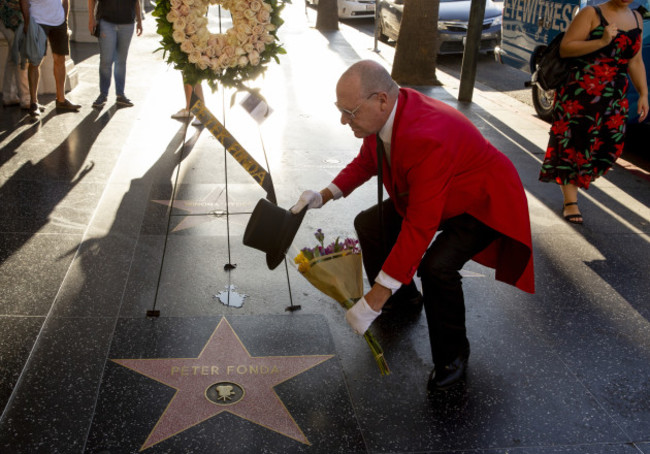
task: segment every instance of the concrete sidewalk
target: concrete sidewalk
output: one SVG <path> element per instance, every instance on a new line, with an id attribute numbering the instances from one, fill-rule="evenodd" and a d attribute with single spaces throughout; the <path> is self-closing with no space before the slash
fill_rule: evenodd
<path id="1" fill-rule="evenodd" d="M 90 56 L 76 63 L 81 83 L 68 96 L 84 106 L 80 113 L 56 114 L 51 101 L 40 122 L 32 122 L 17 109 L 2 109 L 0 136 L 0 287 L 0 451 L 8 453 L 255 453 L 259 452 L 386 453 L 650 454 L 650 265 L 650 181 L 618 166 L 580 197 L 585 226 L 573 227 L 560 218 L 561 197 L 558 187 L 536 181 L 548 137 L 548 125 L 535 117 L 531 108 L 479 84 L 472 103 L 457 103 L 458 80 L 440 71 L 441 86 L 420 90 L 461 110 L 516 165 L 528 195 L 534 240 L 537 294 L 529 295 L 494 280 L 493 271 L 470 261 L 464 272 L 468 332 L 472 348 L 466 387 L 439 395 L 427 395 L 426 382 L 432 366 L 425 317 L 378 319 L 371 329 L 383 348 L 393 374 L 381 377 L 364 341 L 349 330 L 339 305 L 309 285 L 291 264 L 268 271 L 262 252 L 243 246 L 241 239 L 252 208 L 265 193 L 206 130 L 185 125 L 170 118 L 184 103 L 180 75 L 163 63 L 153 18 L 147 16 L 144 36 L 132 38 L 125 94 L 135 102 L 134 108 L 116 108 L 113 94 L 102 111 L 90 108 L 98 92 L 98 55 L 83 44 L 76 51 Z M 390 66 L 393 49 L 382 44 L 377 55 L 370 37 L 343 23 L 340 31 L 323 34 L 313 28 L 316 14 L 299 3 L 287 6 L 280 34 L 288 53 L 256 83 L 274 111 L 260 127 L 237 103 L 231 108 L 231 90 L 207 95 L 205 103 L 258 162 L 268 164 L 280 207 L 290 207 L 304 189 L 321 189 L 355 155 L 361 142 L 341 123 L 334 105 L 336 79 L 351 63 L 369 57 Z M 322 227 L 327 239 L 354 236 L 353 216 L 376 201 L 376 188 L 372 181 L 348 198 L 307 213 L 288 255 L 291 259 L 301 247 L 314 245 L 313 231 Z M 160 310 L 160 318 L 145 317 L 149 310 Z M 231 402 L 220 399 L 227 385 Z"/>

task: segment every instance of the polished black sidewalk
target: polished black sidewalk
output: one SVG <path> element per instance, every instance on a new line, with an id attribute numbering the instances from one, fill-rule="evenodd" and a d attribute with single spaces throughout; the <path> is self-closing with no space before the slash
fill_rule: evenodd
<path id="1" fill-rule="evenodd" d="M 536 181 L 548 136 L 548 125 L 536 118 L 531 108 L 478 84 L 472 103 L 457 103 L 458 79 L 440 71 L 443 86 L 421 90 L 463 111 L 516 165 L 527 191 L 534 240 L 537 294 L 530 295 L 494 280 L 492 271 L 470 261 L 464 272 L 468 330 L 472 349 L 466 386 L 447 393 L 428 395 L 425 384 L 432 366 L 425 317 L 380 317 L 371 329 L 384 349 L 392 374 L 382 378 L 363 340 L 347 328 L 341 307 L 305 282 L 290 261 L 269 272 L 262 253 L 243 246 L 241 239 L 251 210 L 265 193 L 206 130 L 169 119 L 184 103 L 180 75 L 163 63 L 152 17 L 145 19 L 145 35 L 132 39 L 126 92 L 136 107 L 117 108 L 112 94 L 102 111 L 89 107 L 98 93 L 97 56 L 91 45 L 75 45 L 80 83 L 68 96 L 84 106 L 79 113 L 56 114 L 51 97 L 41 120 L 34 122 L 18 109 L 0 109 L 0 417 L 0 453 L 312 453 L 650 454 L 650 182 L 646 172 L 617 166 L 580 198 L 585 226 L 569 226 L 560 215 L 561 199 L 558 187 Z M 368 57 L 390 65 L 393 48 L 382 45 L 380 54 L 372 52 L 373 40 L 344 23 L 339 32 L 323 34 L 314 29 L 315 15 L 301 4 L 288 5 L 280 35 L 288 52 L 257 83 L 274 113 L 260 126 L 237 104 L 230 108 L 231 90 L 207 95 L 206 106 L 259 162 L 269 162 L 279 206 L 290 207 L 304 189 L 321 189 L 356 153 L 360 142 L 341 123 L 332 102 L 337 78 L 352 62 Z M 322 227 L 328 239 L 354 235 L 352 218 L 376 199 L 372 181 L 348 198 L 307 213 L 288 256 L 314 243 L 313 232 Z"/>

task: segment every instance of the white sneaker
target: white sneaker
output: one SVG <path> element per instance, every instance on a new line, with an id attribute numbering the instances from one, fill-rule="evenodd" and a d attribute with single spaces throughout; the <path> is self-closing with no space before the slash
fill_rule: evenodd
<path id="1" fill-rule="evenodd" d="M 189 110 L 185 109 L 180 109 L 178 112 L 172 115 L 171 116 L 172 119 L 185 120 L 189 117 L 193 117 Z"/>
<path id="2" fill-rule="evenodd" d="M 192 120 L 192 126 L 198 127 L 199 126 L 203 126 L 202 122 L 197 118 L 194 118 L 193 122 Z"/>

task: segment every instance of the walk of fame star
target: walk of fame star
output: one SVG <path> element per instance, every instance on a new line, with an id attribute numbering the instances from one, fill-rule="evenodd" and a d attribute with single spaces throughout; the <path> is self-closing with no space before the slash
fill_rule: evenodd
<path id="1" fill-rule="evenodd" d="M 171 233 L 197 226 L 212 220 L 211 215 L 218 215 L 225 207 L 225 188 L 220 187 L 213 189 L 209 194 L 199 201 L 193 200 L 151 200 L 157 203 L 187 212 L 189 212 L 172 231 Z"/>
<path id="2" fill-rule="evenodd" d="M 228 321 L 223 317 L 197 358 L 116 359 L 112 361 L 175 389 L 175 394 L 141 448 L 146 449 L 158 443 L 223 412 L 228 412 L 306 444 L 310 443 L 273 388 L 278 385 L 330 359 L 334 355 L 283 356 L 251 357 Z"/>

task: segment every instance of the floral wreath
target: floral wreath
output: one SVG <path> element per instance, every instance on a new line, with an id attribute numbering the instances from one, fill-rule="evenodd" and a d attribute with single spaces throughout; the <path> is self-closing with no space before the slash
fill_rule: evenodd
<path id="1" fill-rule="evenodd" d="M 218 82 L 227 87 L 245 88 L 243 82 L 254 79 L 266 70 L 266 66 L 272 58 L 279 63 L 278 54 L 285 54 L 286 50 L 278 44 L 277 29 L 284 23 L 279 14 L 287 0 L 159 0 L 152 14 L 157 18 L 157 32 L 162 36 L 161 43 L 164 53 L 163 58 L 176 69 L 182 71 L 184 83 L 194 85 L 205 79 L 213 90 L 217 89 Z M 208 21 L 206 16 L 210 4 L 220 6 L 230 11 L 234 25 L 224 33 L 216 34 L 210 32 L 207 27 Z"/>

